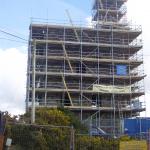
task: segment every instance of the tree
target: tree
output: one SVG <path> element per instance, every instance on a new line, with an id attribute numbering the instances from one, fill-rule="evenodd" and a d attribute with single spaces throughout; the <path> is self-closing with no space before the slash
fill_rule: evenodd
<path id="1" fill-rule="evenodd" d="M 6 134 L 7 137 L 12 138 L 13 144 L 11 150 L 28 150 L 26 149 L 33 150 L 70 150 L 71 138 L 71 128 L 73 125 L 76 132 L 75 133 L 75 150 L 113 150 L 118 150 L 119 148 L 119 140 L 107 139 L 105 139 L 101 137 L 94 137 L 87 135 L 87 129 L 73 113 L 68 110 L 60 108 L 58 109 L 41 108 L 36 110 L 36 124 L 33 125 L 29 124 L 30 116 L 29 112 L 26 114 L 21 116 L 19 121 L 22 123 L 18 125 L 18 121 L 12 123 L 7 125 Z M 86 134 L 86 136 L 81 134 L 84 133 Z M 24 122 L 27 121 L 26 123 Z"/>

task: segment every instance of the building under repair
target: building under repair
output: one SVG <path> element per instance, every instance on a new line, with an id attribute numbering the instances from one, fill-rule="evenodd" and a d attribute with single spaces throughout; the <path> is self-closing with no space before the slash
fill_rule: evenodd
<path id="1" fill-rule="evenodd" d="M 141 26 L 132 25 L 127 22 L 126 17 L 126 0 L 95 0 L 93 6 L 92 23 L 91 27 L 84 26 L 84 27 L 73 25 L 73 22 L 67 25 L 62 25 L 46 23 L 36 23 L 32 22 L 30 26 L 30 33 L 28 57 L 28 67 L 27 88 L 26 109 L 30 108 L 32 100 L 35 98 L 36 103 L 36 107 L 51 107 L 49 108 L 62 107 L 67 108 L 79 116 L 82 122 L 89 126 L 90 129 L 96 130 L 96 133 L 108 134 L 109 135 L 117 136 L 123 133 L 122 123 L 124 119 L 136 116 L 139 116 L 140 112 L 145 111 L 144 101 L 140 101 L 139 99 L 144 93 L 144 87 L 143 80 L 145 76 L 143 70 L 142 41 L 140 38 L 142 31 Z"/>

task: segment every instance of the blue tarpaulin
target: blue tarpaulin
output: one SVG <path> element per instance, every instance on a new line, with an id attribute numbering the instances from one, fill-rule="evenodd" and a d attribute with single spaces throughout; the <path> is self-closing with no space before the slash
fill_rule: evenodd
<path id="1" fill-rule="evenodd" d="M 119 75 L 127 75 L 127 65 L 116 65 L 116 74 Z"/>

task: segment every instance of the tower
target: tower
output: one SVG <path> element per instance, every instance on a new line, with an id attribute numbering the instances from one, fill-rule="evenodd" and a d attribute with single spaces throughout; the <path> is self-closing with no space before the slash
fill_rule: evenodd
<path id="1" fill-rule="evenodd" d="M 50 23 L 38 23 L 33 21 L 30 27 L 30 31 L 28 63 L 27 97 L 26 104 L 27 109 L 31 108 L 31 103 L 33 96 L 33 73 L 35 69 L 35 93 L 36 107 L 51 107 L 49 108 L 63 107 L 73 111 L 80 119 L 84 123 L 90 128 L 91 135 L 94 129 L 97 134 L 104 134 L 118 136 L 123 133 L 122 128 L 122 123 L 124 118 L 128 118 L 138 116 L 140 112 L 145 110 L 143 103 L 139 99 L 140 96 L 144 95 L 143 80 L 145 78 L 142 66 L 143 62 L 142 57 L 142 44 L 139 38 L 142 31 L 140 26 L 132 26 L 125 21 L 126 8 L 125 6 L 126 0 L 95 0 L 93 7 L 93 28 L 75 26 Z M 36 45 L 35 67 L 33 67 L 33 40 L 35 41 Z"/>

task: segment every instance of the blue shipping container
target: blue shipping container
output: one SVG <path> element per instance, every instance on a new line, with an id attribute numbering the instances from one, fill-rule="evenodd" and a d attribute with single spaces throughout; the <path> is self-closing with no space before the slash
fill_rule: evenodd
<path id="1" fill-rule="evenodd" d="M 124 133 L 130 136 L 133 136 L 138 135 L 142 133 L 146 133 L 150 131 L 150 118 L 136 118 L 134 119 L 125 119 L 124 122 Z"/>

